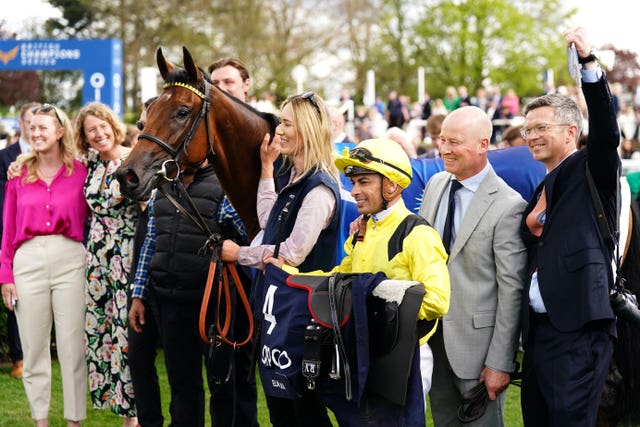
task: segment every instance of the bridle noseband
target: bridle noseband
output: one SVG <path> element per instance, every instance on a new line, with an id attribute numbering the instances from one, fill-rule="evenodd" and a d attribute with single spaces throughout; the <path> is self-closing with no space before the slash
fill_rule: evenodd
<path id="1" fill-rule="evenodd" d="M 203 118 L 204 118 L 208 146 L 211 154 L 215 155 L 210 133 L 210 127 L 208 114 L 210 107 L 210 102 L 208 98 L 211 85 L 205 80 L 203 80 L 205 88 L 204 94 L 193 86 L 181 82 L 165 83 L 163 89 L 176 86 L 188 89 L 202 99 L 202 105 L 197 117 L 193 122 L 189 130 L 177 148 L 175 148 L 159 138 L 153 135 L 144 132 L 139 135 L 137 139 L 146 139 L 153 142 L 159 146 L 173 158 L 162 163 L 161 167 L 156 174 L 169 181 L 177 181 L 182 173 L 178 160 L 181 152 L 187 153 L 188 146 L 195 134 Z M 168 175 L 167 164 L 174 164 L 178 171 L 173 178 Z M 204 162 L 205 158 L 200 163 Z"/>

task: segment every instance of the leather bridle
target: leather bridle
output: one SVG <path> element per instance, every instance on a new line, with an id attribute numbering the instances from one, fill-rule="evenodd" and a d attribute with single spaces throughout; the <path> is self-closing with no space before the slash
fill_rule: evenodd
<path id="1" fill-rule="evenodd" d="M 181 153 L 186 154 L 189 144 L 192 140 L 202 120 L 204 119 L 207 141 L 209 148 L 209 153 L 215 157 L 215 152 L 212 139 L 211 140 L 209 114 L 210 106 L 209 95 L 211 84 L 204 79 L 205 92 L 203 93 L 194 87 L 185 83 L 177 82 L 169 83 L 165 83 L 163 87 L 165 90 L 171 87 L 181 87 L 189 90 L 202 99 L 202 104 L 199 112 L 185 136 L 177 147 L 175 148 L 156 136 L 143 132 L 138 137 L 138 139 L 146 139 L 156 144 L 173 158 L 169 160 L 166 160 L 156 174 L 168 181 L 177 181 L 182 173 L 180 165 L 178 161 Z M 174 164 L 178 172 L 172 177 L 168 175 L 167 168 L 168 164 Z M 200 163 L 204 162 L 205 158 Z"/>

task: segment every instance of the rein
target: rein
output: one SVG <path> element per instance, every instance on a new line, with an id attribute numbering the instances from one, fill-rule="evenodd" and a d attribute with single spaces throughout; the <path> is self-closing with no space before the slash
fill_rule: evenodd
<path id="1" fill-rule="evenodd" d="M 199 333 L 202 340 L 209 345 L 215 342 L 216 347 L 223 342 L 235 348 L 248 344 L 253 336 L 254 326 L 253 314 L 247 297 L 234 264 L 221 261 L 222 239 L 220 234 L 212 232 L 191 198 L 180 179 L 181 172 L 178 160 L 181 151 L 185 153 L 203 118 L 205 122 L 207 141 L 211 154 L 215 156 L 209 128 L 210 124 L 208 115 L 210 104 L 208 97 L 210 90 L 210 84 L 204 80 L 205 88 L 204 94 L 192 86 L 180 82 L 164 84 L 164 89 L 175 86 L 186 88 L 194 93 L 203 100 L 202 106 L 199 113 L 184 138 L 176 149 L 172 147 L 164 141 L 152 135 L 145 133 L 140 134 L 139 138 L 150 140 L 160 146 L 163 150 L 171 155 L 174 159 L 165 161 L 157 174 L 170 182 L 175 182 L 180 193 L 195 215 L 188 210 L 160 185 L 159 189 L 165 197 L 208 238 L 198 251 L 198 255 L 202 256 L 212 247 L 212 252 L 209 270 L 199 316 Z M 232 323 L 231 308 L 231 289 L 228 276 L 231 275 L 249 322 L 249 330 L 245 339 L 239 342 L 230 340 L 228 336 Z M 217 277 L 218 286 L 215 331 L 212 324 L 208 334 L 205 327 L 207 311 L 214 281 Z M 173 162 L 178 170 L 174 177 L 169 177 L 167 173 L 167 165 Z M 224 324 L 220 325 L 220 313 L 223 303 L 223 298 L 226 305 Z"/>
<path id="2" fill-rule="evenodd" d="M 203 256 L 212 247 L 212 252 L 208 274 L 200 310 L 198 326 L 200 337 L 206 344 L 211 344 L 215 341 L 218 347 L 221 341 L 235 348 L 245 345 L 250 342 L 254 331 L 254 323 L 253 314 L 245 291 L 242 285 L 234 263 L 222 262 L 221 256 L 223 238 L 218 232 L 213 234 L 180 180 L 176 184 L 181 194 L 196 215 L 192 214 L 161 186 L 159 189 L 162 193 L 182 214 L 188 218 L 207 236 L 207 240 L 198 251 L 198 255 Z M 229 281 L 229 275 L 231 275 L 249 322 L 249 329 L 245 338 L 241 342 L 229 340 L 228 335 L 232 324 L 231 309 L 231 287 Z M 214 282 L 218 283 L 215 331 L 212 324 L 208 332 L 206 330 L 206 317 Z M 225 314 L 224 323 L 221 327 L 220 314 L 224 298 Z"/>

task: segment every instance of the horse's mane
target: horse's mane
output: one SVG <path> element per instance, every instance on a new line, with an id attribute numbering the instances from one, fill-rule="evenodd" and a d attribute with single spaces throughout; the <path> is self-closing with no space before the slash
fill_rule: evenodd
<path id="1" fill-rule="evenodd" d="M 181 83 L 193 85 L 197 89 L 204 93 L 205 91 L 205 81 L 212 85 L 228 98 L 239 105 L 262 118 L 269 123 L 271 136 L 273 136 L 275 129 L 279 123 L 279 118 L 273 114 L 260 111 L 255 108 L 251 105 L 243 101 L 221 89 L 220 89 L 218 85 L 213 84 L 208 76 L 206 71 L 199 67 L 201 76 L 203 77 L 203 81 L 192 81 L 189 75 L 184 68 L 176 67 L 174 71 L 168 73 L 165 79 L 165 84 Z"/>

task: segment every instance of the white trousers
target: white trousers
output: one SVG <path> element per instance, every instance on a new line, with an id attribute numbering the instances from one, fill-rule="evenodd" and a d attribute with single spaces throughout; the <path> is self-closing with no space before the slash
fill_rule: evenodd
<path id="1" fill-rule="evenodd" d="M 420 346 L 420 369 L 421 373 L 423 390 L 424 394 L 425 406 L 427 401 L 427 396 L 430 390 L 432 381 L 432 377 L 434 362 L 433 354 L 431 349 L 427 342 Z"/>
<path id="2" fill-rule="evenodd" d="M 85 250 L 83 244 L 58 235 L 36 237 L 23 243 L 16 252 L 13 263 L 14 276 L 18 301 L 15 309 L 24 356 L 23 384 L 30 406 L 32 418 L 37 420 L 48 418 L 50 401 L 51 373 L 50 341 L 52 322 L 55 322 L 56 343 L 61 370 L 64 405 L 64 417 L 68 420 L 78 421 L 86 418 L 87 370 L 86 366 L 84 334 L 85 312 Z"/>

